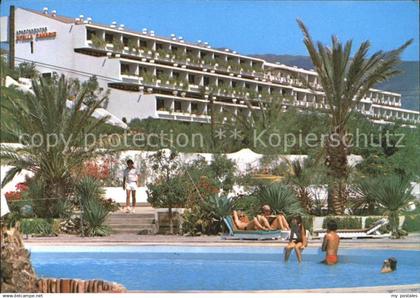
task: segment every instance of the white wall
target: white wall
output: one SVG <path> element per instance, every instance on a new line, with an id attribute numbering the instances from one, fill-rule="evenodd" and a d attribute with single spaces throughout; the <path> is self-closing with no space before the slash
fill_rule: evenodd
<path id="1" fill-rule="evenodd" d="M 141 95 L 140 92 L 130 92 L 116 89 L 112 89 L 107 110 L 114 115 L 120 118 L 125 117 L 129 123 L 133 119 L 138 118 L 142 119 L 150 117 L 156 117 L 156 99 L 154 95 L 145 94 Z"/>
<path id="2" fill-rule="evenodd" d="M 56 36 L 53 40 L 46 39 L 34 40 L 34 53 L 31 55 L 30 42 L 16 42 L 16 64 L 21 63 L 23 59 L 37 63 L 37 69 L 41 72 L 55 72 L 84 81 L 90 78 L 91 76 L 96 75 L 100 87 L 107 89 L 108 83 L 121 81 L 120 76 L 120 58 L 96 57 L 74 52 L 74 48 L 81 48 L 87 46 L 86 37 L 86 30 L 85 25 L 78 25 L 65 23 L 17 8 L 16 11 L 16 30 L 28 29 L 42 27 L 47 27 L 49 32 L 57 32 Z M 119 118 L 126 117 L 128 121 L 137 118 L 157 117 L 156 110 L 156 100 L 154 95 L 140 95 L 140 92 L 133 92 L 114 89 L 110 89 L 109 103 L 107 110 Z"/>
<path id="3" fill-rule="evenodd" d="M 0 42 L 8 42 L 8 21 L 9 17 L 7 16 L 3 16 L 1 17 L 0 18 Z"/>

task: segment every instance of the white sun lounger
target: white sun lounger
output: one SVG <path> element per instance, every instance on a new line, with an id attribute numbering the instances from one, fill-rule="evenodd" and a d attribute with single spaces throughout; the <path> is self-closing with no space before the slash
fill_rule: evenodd
<path id="1" fill-rule="evenodd" d="M 371 227 L 363 229 L 337 229 L 337 233 L 341 239 L 347 239 L 368 238 L 382 238 L 389 237 L 391 233 L 381 234 L 379 229 L 383 226 L 389 223 L 388 219 L 384 218 L 374 223 Z M 323 238 L 326 233 L 326 229 L 321 229 L 323 230 L 318 230 L 314 231 L 314 238 Z"/>

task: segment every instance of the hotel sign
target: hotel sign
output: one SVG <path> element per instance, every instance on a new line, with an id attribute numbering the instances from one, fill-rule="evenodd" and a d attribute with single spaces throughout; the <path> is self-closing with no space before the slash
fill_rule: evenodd
<path id="1" fill-rule="evenodd" d="M 30 41 L 34 39 L 52 39 L 56 37 L 57 33 L 58 32 L 49 32 L 47 27 L 40 27 L 38 28 L 34 28 L 18 30 L 16 32 L 16 41 Z"/>

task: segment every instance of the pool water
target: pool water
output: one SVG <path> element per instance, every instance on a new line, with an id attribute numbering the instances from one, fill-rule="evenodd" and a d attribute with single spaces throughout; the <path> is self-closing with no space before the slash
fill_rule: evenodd
<path id="1" fill-rule="evenodd" d="M 358 250 L 340 249 L 339 264 L 330 267 L 319 263 L 325 254 L 316 249 L 305 249 L 302 263 L 298 265 L 294 252 L 288 263 L 283 262 L 283 247 L 196 247 L 174 246 L 82 247 L 66 247 L 30 247 L 32 262 L 38 275 L 44 277 L 91 279 L 102 279 L 121 283 L 129 290 L 164 291 L 203 290 L 269 290 L 355 287 L 413 284 L 420 282 L 420 251 L 384 250 Z M 381 274 L 380 270 L 383 260 L 392 256 L 398 259 L 397 271 L 387 274 Z"/>

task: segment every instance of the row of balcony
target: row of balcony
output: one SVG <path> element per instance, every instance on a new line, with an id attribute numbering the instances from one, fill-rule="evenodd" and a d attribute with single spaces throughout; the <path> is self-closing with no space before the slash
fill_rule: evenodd
<path id="1" fill-rule="evenodd" d="M 173 51 L 166 49 L 160 49 L 154 50 L 147 47 L 139 47 L 132 45 L 125 46 L 120 40 L 116 39 L 111 43 L 107 43 L 105 40 L 92 35 L 91 40 L 87 42 L 94 48 L 104 50 L 109 50 L 115 52 L 142 58 L 152 59 L 161 62 L 173 64 L 177 64 L 213 70 L 220 72 L 229 73 L 263 79 L 265 77 L 262 66 L 236 63 L 233 61 L 228 61 L 221 58 L 217 59 L 210 57 L 200 57 L 196 55 L 179 50 Z"/>
<path id="2" fill-rule="evenodd" d="M 238 87 L 209 85 L 207 86 L 202 86 L 194 84 L 189 84 L 187 80 L 183 79 L 166 76 L 161 76 L 159 79 L 155 76 L 149 73 L 143 73 L 138 76 L 128 75 L 127 73 L 123 75 L 123 81 L 125 80 L 130 83 L 138 84 L 147 88 L 158 88 L 169 89 L 174 92 L 182 94 L 187 92 L 193 92 L 200 95 L 205 99 L 211 98 L 213 96 L 236 99 L 260 101 L 290 101 L 294 100 L 293 93 L 287 93 L 283 94 L 277 93 L 270 93 L 267 91 L 263 91 L 259 92 L 255 90 L 251 90 L 244 88 Z"/>
<path id="3" fill-rule="evenodd" d="M 250 78 L 258 81 L 289 85 L 296 87 L 306 88 L 305 84 L 300 80 L 289 75 L 285 74 L 272 75 L 268 73 L 264 73 L 263 67 L 237 63 L 208 57 L 200 58 L 197 56 L 183 52 L 174 52 L 164 49 L 160 49 L 155 51 L 148 48 L 124 46 L 121 41 L 116 41 L 111 44 L 101 39 L 97 39 L 92 36 L 92 40 L 88 42 L 93 48 L 110 51 L 139 58 L 144 62 L 156 63 L 156 62 L 177 67 L 190 68 L 213 73 L 218 73 L 231 76 Z M 308 83 L 313 89 L 322 91 L 322 86 L 314 81 Z"/>

